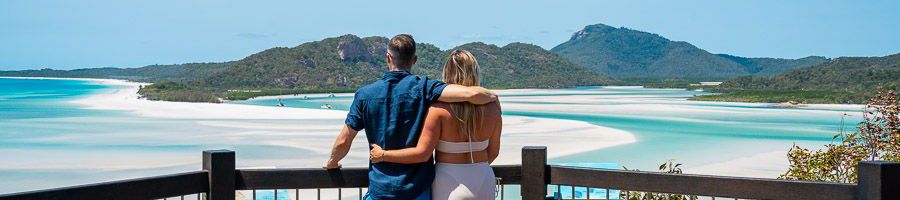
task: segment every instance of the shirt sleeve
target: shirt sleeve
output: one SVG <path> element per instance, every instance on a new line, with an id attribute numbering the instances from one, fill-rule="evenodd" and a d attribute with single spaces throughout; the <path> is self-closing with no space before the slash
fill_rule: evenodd
<path id="1" fill-rule="evenodd" d="M 349 127 L 357 131 L 362 130 L 365 126 L 365 121 L 363 117 L 365 112 L 365 106 L 363 102 L 359 96 L 360 96 L 358 91 L 354 96 L 354 99 L 349 109 L 349 112 L 345 120 L 345 124 Z"/>
<path id="2" fill-rule="evenodd" d="M 436 102 L 437 102 L 441 95 L 443 90 L 447 87 L 447 84 L 441 81 L 432 79 L 431 79 L 427 77 L 425 79 L 424 95 L 425 99 L 429 102 L 426 102 L 430 104 Z"/>

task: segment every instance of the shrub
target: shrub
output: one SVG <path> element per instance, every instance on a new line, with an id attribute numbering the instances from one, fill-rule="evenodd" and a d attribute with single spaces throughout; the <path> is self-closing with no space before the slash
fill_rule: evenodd
<path id="1" fill-rule="evenodd" d="M 870 99 L 863 112 L 864 121 L 860 122 L 855 132 L 845 136 L 841 132 L 832 139 L 841 139 L 841 143 L 825 145 L 824 149 L 814 151 L 794 145 L 788 153 L 790 168 L 778 178 L 791 180 L 826 181 L 832 182 L 853 183 L 857 182 L 857 165 L 859 161 L 868 160 L 900 161 L 900 104 L 894 91 L 880 91 Z"/>

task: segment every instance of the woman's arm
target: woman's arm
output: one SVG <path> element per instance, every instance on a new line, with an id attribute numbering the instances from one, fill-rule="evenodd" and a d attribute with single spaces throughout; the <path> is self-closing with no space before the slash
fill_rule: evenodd
<path id="1" fill-rule="evenodd" d="M 491 136 L 488 148 L 487 147 L 488 159 L 488 163 L 493 163 L 496 158 L 498 157 L 500 148 L 500 144 L 502 128 L 502 111 L 499 101 L 495 101 L 488 105 L 491 109 L 495 109 L 496 115 L 496 119 L 494 120 L 495 126 L 494 131 Z"/>
<path id="2" fill-rule="evenodd" d="M 424 127 L 416 147 L 412 147 L 398 150 L 388 150 L 386 151 L 376 144 L 372 144 L 372 149 L 370 152 L 370 157 L 374 163 L 383 162 L 406 164 L 420 163 L 428 161 L 431 157 L 440 137 L 441 125 L 441 117 L 445 112 L 445 110 L 435 107 L 431 107 L 424 123 Z"/>

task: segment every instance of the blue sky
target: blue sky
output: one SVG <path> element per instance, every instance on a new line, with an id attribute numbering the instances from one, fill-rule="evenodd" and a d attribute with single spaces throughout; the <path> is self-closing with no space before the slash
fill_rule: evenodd
<path id="1" fill-rule="evenodd" d="M 95 67 L 138 67 L 150 64 L 165 64 L 238 60 L 253 53 L 272 47 L 292 47 L 301 43 L 349 33 L 364 36 L 391 36 L 398 33 L 411 33 L 421 42 L 434 44 L 444 49 L 475 41 L 504 45 L 510 42 L 532 43 L 548 49 L 567 40 L 572 33 L 587 25 L 599 23 L 656 33 L 673 40 L 686 41 L 714 53 L 725 53 L 743 56 L 795 58 L 813 55 L 833 57 L 842 56 L 881 56 L 900 52 L 900 1 L 808 1 L 804 0 L 704 1 L 565 0 L 537 1 L 517 0 L 513 1 L 459 0 L 426 2 L 412 1 L 358 1 L 354 0 L 290 1 L 155 0 L 151 1 L 99 0 L 0 0 L 0 70 L 49 68 L 64 69 Z"/>

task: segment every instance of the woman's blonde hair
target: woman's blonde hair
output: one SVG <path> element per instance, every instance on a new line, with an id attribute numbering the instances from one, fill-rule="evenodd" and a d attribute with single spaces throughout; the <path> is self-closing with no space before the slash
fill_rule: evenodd
<path id="1" fill-rule="evenodd" d="M 476 58 L 471 53 L 465 50 L 454 50 L 450 55 L 443 69 L 443 80 L 449 84 L 456 84 L 464 86 L 480 86 L 478 67 L 479 68 Z M 472 141 L 471 137 L 480 126 L 484 115 L 483 107 L 472 104 L 463 102 L 461 103 L 450 103 L 450 111 L 456 118 L 461 135 L 466 137 L 467 140 Z"/>

